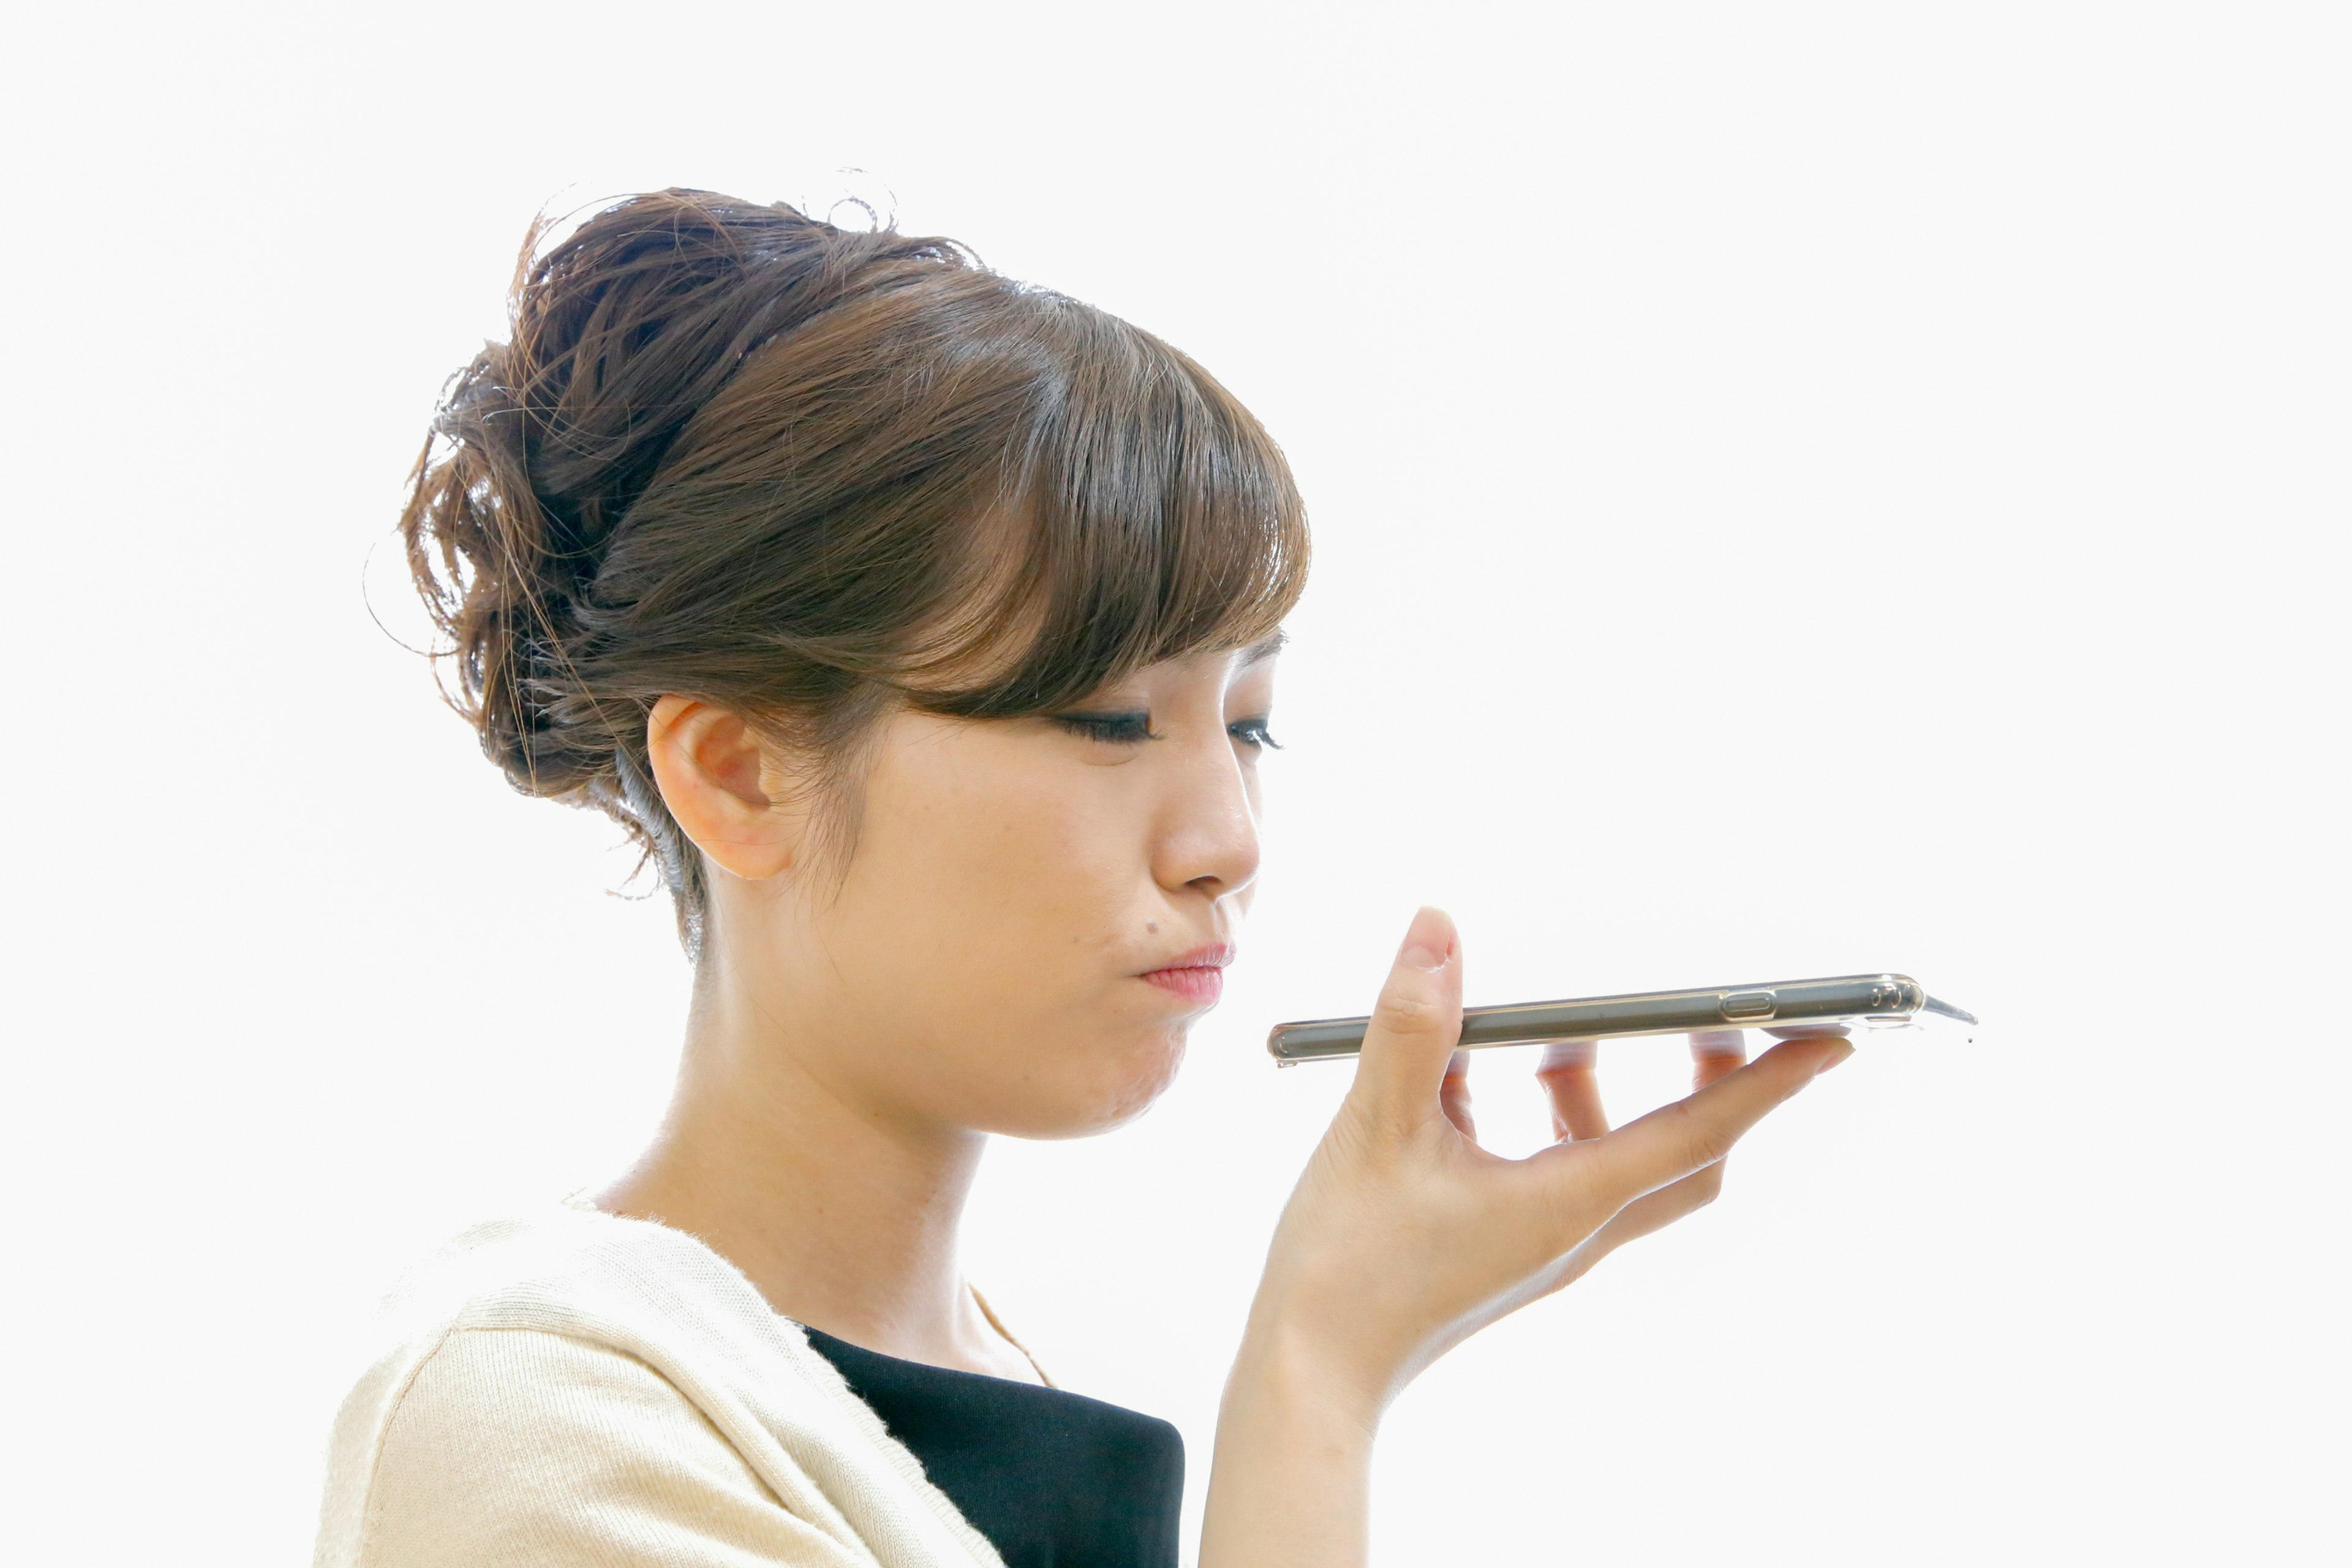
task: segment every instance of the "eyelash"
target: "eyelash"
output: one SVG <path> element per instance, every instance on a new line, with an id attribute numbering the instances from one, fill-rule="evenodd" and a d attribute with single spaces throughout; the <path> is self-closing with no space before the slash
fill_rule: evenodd
<path id="1" fill-rule="evenodd" d="M 1150 731 L 1147 711 L 1102 714 L 1067 713 L 1052 716 L 1054 721 L 1070 731 L 1097 741 L 1122 744 L 1136 744 L 1162 737 Z M 1254 718 L 1235 721 L 1226 726 L 1229 735 L 1255 748 L 1283 749 L 1271 733 L 1266 719 Z"/>
<path id="2" fill-rule="evenodd" d="M 1282 744 L 1273 737 L 1268 727 L 1268 721 L 1261 717 L 1236 721 L 1227 726 L 1228 733 L 1252 746 L 1282 750 Z"/>

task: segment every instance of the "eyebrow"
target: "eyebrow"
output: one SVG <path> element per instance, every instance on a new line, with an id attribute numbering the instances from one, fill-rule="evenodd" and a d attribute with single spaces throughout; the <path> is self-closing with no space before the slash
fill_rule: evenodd
<path id="1" fill-rule="evenodd" d="M 1251 667 L 1275 656 L 1289 641 L 1286 632 L 1277 629 L 1274 634 L 1261 641 L 1246 647 L 1234 667 L 1236 670 Z"/>

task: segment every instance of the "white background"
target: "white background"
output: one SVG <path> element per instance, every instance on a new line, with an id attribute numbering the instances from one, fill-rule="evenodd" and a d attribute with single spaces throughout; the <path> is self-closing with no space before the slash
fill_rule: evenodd
<path id="1" fill-rule="evenodd" d="M 4 1530 L 21 1562 L 299 1562 L 309 1550 L 324 1435 L 376 1296 L 404 1260 L 469 1220 L 609 1174 L 667 1092 L 687 981 L 662 903 L 610 898 L 629 869 L 604 823 L 510 795 L 387 632 L 418 630 L 384 541 L 440 381 L 494 331 L 515 244 L 541 205 L 677 183 L 769 200 L 887 192 L 903 225 L 1127 315 L 1196 354 L 1258 411 L 1291 453 L 1316 520 L 1318 563 L 1281 679 L 1264 895 L 1235 978 L 1175 1091 L 1137 1129 L 1091 1143 L 1000 1148 L 971 1220 L 980 1280 L 1067 1384 L 1178 1419 L 1203 1479 L 1217 1391 L 1273 1215 L 1349 1070 L 1267 1067 L 1270 1021 L 1362 1009 L 1414 904 L 1444 902 L 1464 927 L 1474 1002 L 1897 967 L 1986 1017 L 1972 1047 L 1875 1044 L 1743 1144 L 1724 1202 L 1441 1362 L 1395 1408 L 1377 1465 L 1381 1563 L 2310 1562 L 2343 1550 L 2345 929 L 2348 45 L 2340 7 L 2229 5 L 955 7 L 79 7 L 14 27 L 6 72 L 7 799 Z M 1476 1074 L 1496 1139 L 1522 1151 L 1541 1131 L 1521 1054 L 1496 1053 Z M 1615 1052 L 1621 1113 L 1674 1091 L 1671 1044 Z"/>

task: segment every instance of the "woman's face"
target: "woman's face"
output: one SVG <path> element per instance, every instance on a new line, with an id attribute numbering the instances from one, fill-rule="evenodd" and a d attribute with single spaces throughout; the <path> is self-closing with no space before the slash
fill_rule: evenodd
<path id="1" fill-rule="evenodd" d="M 1054 717 L 968 721 L 902 710 L 882 721 L 865 783 L 855 849 L 836 894 L 794 888 L 791 875 L 735 888 L 787 903 L 743 930 L 772 949 L 756 956 L 772 1007 L 790 1007 L 789 1047 L 830 1087 L 876 1113 L 937 1126 L 1050 1138 L 1102 1131 L 1137 1116 L 1167 1087 L 1180 1061 L 1189 1025 L 1214 1005 L 1259 864 L 1259 763 L 1273 698 L 1272 646 L 1191 656 L 1156 665 Z"/>

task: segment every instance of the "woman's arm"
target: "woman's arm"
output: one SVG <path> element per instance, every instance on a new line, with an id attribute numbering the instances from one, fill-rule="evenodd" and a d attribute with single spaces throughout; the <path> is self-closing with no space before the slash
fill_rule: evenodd
<path id="1" fill-rule="evenodd" d="M 539 1330 L 473 1329 L 454 1332 L 423 1363 L 385 1425 L 381 1442 L 336 1458 L 364 1468 L 347 1479 L 363 1492 L 343 1518 L 331 1510 L 316 1552 L 316 1568 L 576 1568 L 588 1563 L 661 1563 L 666 1568 L 740 1568 L 750 1563 L 793 1568 L 859 1568 L 871 1555 L 789 1511 L 738 1451 L 675 1385 L 642 1360 L 609 1346 Z"/>
<path id="2" fill-rule="evenodd" d="M 1200 1560 L 1202 1568 L 1352 1568 L 1365 1561 L 1369 1457 L 1381 1412 L 1418 1372 L 1478 1329 L 1575 1279 L 1612 1248 L 1707 1202 L 1719 1178 L 1716 1169 L 1741 1133 L 1853 1049 L 1835 1037 L 1783 1042 L 1748 1067 L 1718 1049 L 1702 1056 L 1697 1092 L 1612 1132 L 1600 1123 L 1586 1064 L 1572 1061 L 1547 1075 L 1559 1126 L 1571 1136 L 1521 1161 L 1500 1158 L 1478 1147 L 1449 1068 L 1461 1023 L 1460 952 L 1450 920 L 1426 909 L 1417 914 L 1373 1015 L 1352 1087 L 1285 1208 L 1224 1399 L 1214 1452 Z"/>

